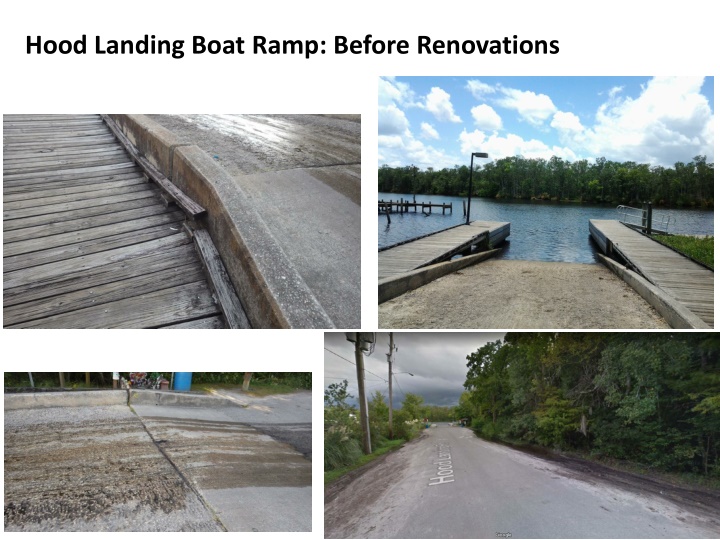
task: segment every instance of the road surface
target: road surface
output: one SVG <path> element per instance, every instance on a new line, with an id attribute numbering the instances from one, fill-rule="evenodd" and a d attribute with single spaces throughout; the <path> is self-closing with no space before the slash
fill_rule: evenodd
<path id="1" fill-rule="evenodd" d="M 594 478 L 581 479 L 576 472 L 555 463 L 476 438 L 469 429 L 444 425 L 427 430 L 422 438 L 409 444 L 360 476 L 339 488 L 328 485 L 325 504 L 325 537 L 330 538 L 693 538 L 717 538 L 720 533 L 720 522 L 710 514 L 690 512 L 658 496 L 630 492 Z"/>

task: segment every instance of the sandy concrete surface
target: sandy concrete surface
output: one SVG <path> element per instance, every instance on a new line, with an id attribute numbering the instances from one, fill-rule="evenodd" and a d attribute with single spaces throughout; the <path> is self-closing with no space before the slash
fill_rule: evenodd
<path id="1" fill-rule="evenodd" d="M 238 392 L 225 391 L 213 398 L 183 394 L 183 403 L 166 405 L 153 400 L 140 400 L 129 405 L 48 407 L 5 410 L 5 531 L 214 531 L 281 532 L 312 530 L 311 392 L 303 392 L 258 398 Z M 78 400 L 69 392 L 57 395 L 72 404 Z M 105 391 L 109 395 L 128 396 L 124 391 Z M 6 404 L 20 395 L 6 395 Z M 200 403 L 187 406 L 194 397 Z"/>
<path id="2" fill-rule="evenodd" d="M 278 243 L 337 328 L 356 328 L 360 326 L 360 160 L 360 137 L 361 127 L 359 115 L 149 115 L 152 119 L 179 136 L 183 140 L 197 145 L 234 177 L 239 192 L 250 200 Z"/>
<path id="3" fill-rule="evenodd" d="M 378 311 L 379 328 L 398 329 L 425 328 L 540 329 L 603 329 L 670 328 L 665 320 L 630 287 L 602 265 L 508 260 L 490 260 L 448 275 L 380 305 Z"/>

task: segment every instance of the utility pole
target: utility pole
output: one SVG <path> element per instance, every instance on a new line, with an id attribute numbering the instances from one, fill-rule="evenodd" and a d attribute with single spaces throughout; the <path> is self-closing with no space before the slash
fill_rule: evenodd
<path id="1" fill-rule="evenodd" d="M 393 407 L 392 384 L 392 356 L 394 348 L 393 334 L 391 331 L 390 336 L 389 353 L 387 354 L 388 360 L 388 366 L 389 398 L 389 438 L 393 440 Z"/>
<path id="2" fill-rule="evenodd" d="M 369 423 L 365 390 L 364 371 L 364 359 L 362 351 L 362 344 L 360 340 L 360 334 L 357 332 L 355 342 L 355 354 L 358 383 L 360 418 L 363 435 L 363 453 L 368 454 L 372 453 L 371 446 Z"/>

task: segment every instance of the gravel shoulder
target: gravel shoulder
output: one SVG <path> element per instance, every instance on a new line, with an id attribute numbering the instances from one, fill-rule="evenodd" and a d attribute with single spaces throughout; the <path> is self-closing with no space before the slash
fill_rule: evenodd
<path id="1" fill-rule="evenodd" d="M 380 305 L 378 309 L 379 328 L 421 328 L 546 329 L 668 329 L 666 321 L 631 288 L 602 265 L 510 260 L 490 260 L 443 277 L 424 286 Z"/>

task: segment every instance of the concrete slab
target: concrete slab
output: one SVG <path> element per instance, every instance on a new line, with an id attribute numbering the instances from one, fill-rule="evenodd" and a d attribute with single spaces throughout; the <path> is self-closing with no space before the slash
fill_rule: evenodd
<path id="1" fill-rule="evenodd" d="M 124 398 L 123 405 L 97 406 L 88 403 L 78 406 L 9 409 L 7 403 L 18 398 L 28 403 L 25 395 L 5 396 L 5 531 L 311 531 L 311 391 L 256 399 L 241 392 L 224 391 L 214 396 L 135 391 L 132 406 L 126 406 L 127 391 L 106 392 Z M 55 393 L 54 402 L 75 403 L 81 392 Z"/>
<path id="2" fill-rule="evenodd" d="M 4 414 L 5 428 L 4 448 L 5 468 L 4 497 L 5 531 L 218 531 L 223 529 L 213 514 L 152 441 L 139 420 L 127 406 L 93 406 L 8 410 Z"/>
<path id="3" fill-rule="evenodd" d="M 359 166 L 353 167 L 339 166 L 320 169 L 294 169 L 233 177 L 247 195 L 249 202 L 261 216 L 287 256 L 320 303 L 337 328 L 360 328 L 361 296 L 360 204 L 339 191 L 328 187 L 328 174 L 340 185 L 351 183 L 353 178 L 359 178 Z"/>
<path id="4" fill-rule="evenodd" d="M 183 473 L 214 510 L 226 528 L 233 531 L 311 531 L 311 503 L 312 463 L 295 448 L 237 419 L 246 415 L 248 409 L 232 406 L 214 409 L 187 407 L 140 405 L 135 410 L 164 453 Z"/>

